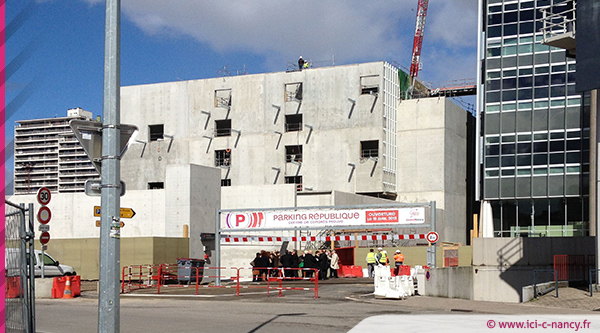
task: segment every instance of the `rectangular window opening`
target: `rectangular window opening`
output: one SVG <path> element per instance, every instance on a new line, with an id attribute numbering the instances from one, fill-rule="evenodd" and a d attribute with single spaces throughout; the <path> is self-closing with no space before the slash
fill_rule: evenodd
<path id="1" fill-rule="evenodd" d="M 286 151 L 286 162 L 293 162 L 291 161 L 298 162 L 302 163 L 302 145 L 296 145 L 292 146 L 287 146 L 285 147 Z"/>
<path id="2" fill-rule="evenodd" d="M 288 184 L 296 184 L 296 190 L 298 191 L 302 191 L 303 189 L 302 180 L 302 176 L 286 176 L 285 179 L 285 183 Z"/>
<path id="3" fill-rule="evenodd" d="M 148 189 L 151 190 L 160 189 L 164 189 L 164 182 L 149 182 L 148 185 Z"/>
<path id="4" fill-rule="evenodd" d="M 302 114 L 295 114 L 293 115 L 286 115 L 285 118 L 285 131 L 288 132 L 297 131 L 301 131 L 302 129 L 302 123 L 303 119 Z"/>
<path id="5" fill-rule="evenodd" d="M 301 101 L 303 97 L 303 86 L 301 82 L 299 83 L 291 83 L 285 84 L 285 100 L 286 102 L 297 101 Z"/>
<path id="6" fill-rule="evenodd" d="M 378 94 L 379 90 L 379 76 L 377 75 L 373 75 L 371 76 L 364 76 L 360 77 L 361 91 L 360 90 L 361 95 L 364 94 L 370 94 L 374 95 Z"/>
<path id="7" fill-rule="evenodd" d="M 149 141 L 156 141 L 164 139 L 164 127 L 163 123 L 158 125 L 149 125 Z"/>
<path id="8" fill-rule="evenodd" d="M 231 89 L 223 89 L 221 90 L 215 90 L 215 101 L 214 106 L 217 108 L 225 108 L 229 109 L 231 106 Z"/>
<path id="9" fill-rule="evenodd" d="M 215 166 L 218 167 L 229 167 L 230 165 L 231 153 L 231 149 L 227 148 L 228 149 L 219 150 L 215 150 Z"/>
<path id="10" fill-rule="evenodd" d="M 361 158 L 378 157 L 378 144 L 379 140 L 372 140 L 368 141 L 361 141 Z"/>
<path id="11" fill-rule="evenodd" d="M 215 137 L 231 136 L 231 119 L 227 119 L 223 120 L 216 120 L 215 123 Z"/>

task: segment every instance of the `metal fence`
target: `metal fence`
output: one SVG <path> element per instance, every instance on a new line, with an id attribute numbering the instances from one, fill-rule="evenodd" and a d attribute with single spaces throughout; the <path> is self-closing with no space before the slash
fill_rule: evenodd
<path id="1" fill-rule="evenodd" d="M 5 200 L 5 323 L 5 332 L 35 332 L 34 295 L 35 297 L 33 264 L 27 264 L 33 258 L 25 254 L 33 251 L 33 207 L 32 203 L 27 210 L 22 203 L 20 206 Z"/>

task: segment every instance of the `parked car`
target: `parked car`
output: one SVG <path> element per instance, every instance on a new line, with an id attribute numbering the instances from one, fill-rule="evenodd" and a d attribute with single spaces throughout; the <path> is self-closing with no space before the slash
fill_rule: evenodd
<path id="1" fill-rule="evenodd" d="M 65 276 L 77 275 L 73 267 L 66 265 L 62 265 L 47 253 L 43 253 L 39 250 L 34 250 L 34 271 L 35 277 L 41 277 L 42 273 L 42 267 L 44 268 L 44 277 Z M 5 272 L 6 276 L 16 276 L 20 275 L 20 267 L 21 263 L 20 258 L 20 249 L 16 248 L 5 248 Z M 27 253 L 28 257 L 29 253 Z"/>

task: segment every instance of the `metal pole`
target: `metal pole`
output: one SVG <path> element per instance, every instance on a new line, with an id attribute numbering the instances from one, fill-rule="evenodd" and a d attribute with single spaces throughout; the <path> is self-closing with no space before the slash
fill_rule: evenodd
<path id="1" fill-rule="evenodd" d="M 120 112 L 119 108 L 120 96 L 119 92 L 120 82 L 120 0 L 106 0 L 105 37 L 104 76 L 103 127 L 102 140 L 101 199 L 100 269 L 98 319 L 98 332 L 120 332 L 119 268 L 120 264 L 120 155 L 119 149 L 120 143 Z"/>
<path id="2" fill-rule="evenodd" d="M 19 255 L 21 261 L 20 266 L 20 284 L 23 291 L 23 296 L 25 301 L 22 305 L 22 309 L 23 319 L 26 326 L 25 328 L 27 333 L 30 333 L 29 328 L 29 323 L 30 319 L 29 309 L 27 305 L 30 299 L 29 294 L 28 286 L 27 257 L 26 252 L 27 254 L 28 236 L 26 228 L 25 208 L 24 204 L 21 204 L 20 215 L 19 227 L 20 249 L 20 257 Z M 30 216 L 32 213 L 30 211 Z"/>
<path id="3" fill-rule="evenodd" d="M 221 238 L 220 217 L 221 211 L 217 208 L 215 216 L 215 261 L 216 271 L 215 286 L 221 286 L 220 275 L 221 255 L 220 250 Z M 239 269 L 238 271 L 238 284 L 239 282 Z"/>
<path id="4" fill-rule="evenodd" d="M 430 204 L 430 220 L 431 218 L 430 226 L 432 231 L 437 232 L 436 229 L 436 201 L 431 201 Z M 436 246 L 437 245 L 433 244 L 430 247 L 430 251 L 428 251 L 430 255 L 428 259 L 428 264 L 431 268 L 435 268 L 436 266 Z"/>
<path id="5" fill-rule="evenodd" d="M 28 302 L 29 312 L 29 327 L 31 328 L 31 332 L 36 332 L 35 323 L 35 269 L 34 264 L 35 248 L 34 244 L 35 240 L 34 206 L 33 202 L 28 205 L 29 215 L 29 231 L 28 243 L 30 256 L 29 257 L 29 277 L 28 281 L 29 285 L 29 298 Z M 42 262 L 42 268 L 44 263 Z"/>

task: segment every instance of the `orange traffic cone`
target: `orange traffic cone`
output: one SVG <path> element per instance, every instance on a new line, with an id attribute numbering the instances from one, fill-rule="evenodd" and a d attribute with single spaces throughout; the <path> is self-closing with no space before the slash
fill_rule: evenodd
<path id="1" fill-rule="evenodd" d="M 72 294 L 70 277 L 68 276 L 65 278 L 67 279 L 62 299 L 72 299 L 74 298 Z"/>

